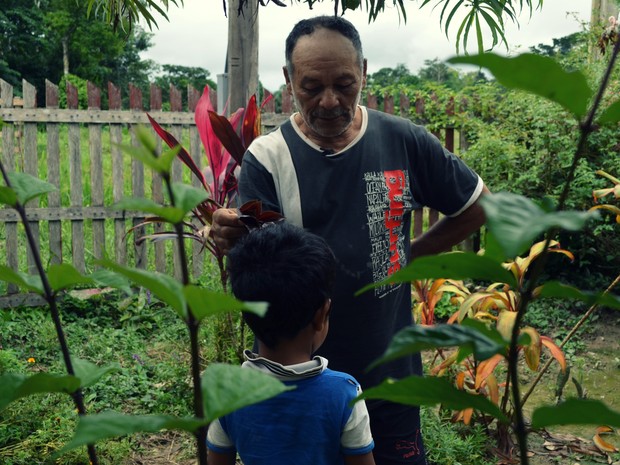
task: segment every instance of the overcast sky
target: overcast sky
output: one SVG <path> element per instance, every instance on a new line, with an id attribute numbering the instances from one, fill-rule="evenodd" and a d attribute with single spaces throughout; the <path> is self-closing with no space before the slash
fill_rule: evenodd
<path id="1" fill-rule="evenodd" d="M 405 1 L 408 17 L 406 24 L 400 21 L 397 9 L 390 7 L 369 25 L 366 11 L 347 11 L 345 15 L 360 31 L 365 56 L 368 60 L 368 72 L 372 73 L 384 67 L 392 67 L 404 63 L 415 74 L 426 60 L 437 58 L 443 60 L 455 54 L 455 38 L 460 22 L 454 19 L 448 39 L 439 24 L 440 7 L 433 11 L 434 1 L 422 9 L 418 9 L 420 2 Z M 217 74 L 224 72 L 227 38 L 227 19 L 223 12 L 221 0 L 185 0 L 185 5 L 181 9 L 171 5 L 169 13 L 170 22 L 158 18 L 159 29 L 154 29 L 154 46 L 142 56 L 152 59 L 158 63 L 200 67 L 210 70 L 210 76 L 215 82 Z M 320 14 L 333 14 L 333 2 L 327 0 L 310 10 L 306 3 L 287 4 L 284 8 L 271 3 L 259 9 L 259 78 L 266 88 L 275 91 L 284 83 L 281 70 L 284 63 L 284 42 L 293 25 L 301 19 Z M 525 52 L 531 46 L 543 43 L 551 45 L 552 40 L 581 30 L 590 19 L 591 0 L 545 0 L 542 10 L 535 10 L 531 18 L 526 10 L 519 18 L 520 28 L 508 22 L 506 34 L 512 52 Z M 506 53 L 506 48 L 495 49 L 499 53 Z M 475 45 L 475 38 L 471 37 L 470 43 Z"/>

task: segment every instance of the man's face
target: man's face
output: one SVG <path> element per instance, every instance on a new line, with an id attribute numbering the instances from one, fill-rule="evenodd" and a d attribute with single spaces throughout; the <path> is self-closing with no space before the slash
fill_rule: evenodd
<path id="1" fill-rule="evenodd" d="M 360 68 L 359 57 L 351 41 L 337 32 L 320 28 L 310 35 L 302 36 L 298 41 L 292 53 L 293 75 L 289 76 L 285 68 L 285 76 L 288 90 L 292 93 L 295 103 L 304 123 L 311 134 L 320 139 L 336 139 L 350 128 L 354 118 L 366 77 L 365 64 Z"/>

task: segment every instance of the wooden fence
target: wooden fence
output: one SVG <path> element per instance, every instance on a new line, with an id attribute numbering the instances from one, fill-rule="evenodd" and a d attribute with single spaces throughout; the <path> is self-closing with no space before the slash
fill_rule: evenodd
<path id="1" fill-rule="evenodd" d="M 161 202 L 164 197 L 162 180 L 144 169 L 143 165 L 123 154 L 121 145 L 137 145 L 136 125 L 150 127 L 143 104 L 142 92 L 135 86 L 129 86 L 129 109 L 121 109 L 121 90 L 109 82 L 107 92 L 107 110 L 102 109 L 102 90 L 89 83 L 87 87 L 88 110 L 78 109 L 78 89 L 68 82 L 66 90 L 66 108 L 59 108 L 59 87 L 46 80 L 45 107 L 37 108 L 35 87 L 24 80 L 22 88 L 23 99 L 14 98 L 14 88 L 0 78 L 0 118 L 3 122 L 0 143 L 1 160 L 7 171 L 22 171 L 53 184 L 58 189 L 48 194 L 46 199 L 31 201 L 27 206 L 27 217 L 46 265 L 70 261 L 80 272 L 94 269 L 94 260 L 103 257 L 107 252 L 117 263 L 179 275 L 179 259 L 177 249 L 163 242 L 136 244 L 126 232 L 144 219 L 141 213 L 117 210 L 112 205 L 127 196 L 148 197 Z M 187 89 L 187 111 L 183 111 L 182 93 L 173 86 L 170 92 L 169 111 L 163 111 L 161 88 L 150 86 L 148 113 L 179 140 L 189 152 L 198 166 L 204 169 L 206 158 L 194 120 L 194 111 L 201 93 L 192 87 Z M 32 274 L 36 272 L 32 254 L 27 249 L 22 227 L 15 209 L 1 208 L 0 213 L 0 255 L 2 263 L 15 270 L 27 270 Z M 43 303 L 40 297 L 28 294 L 19 294 L 16 286 L 8 285 L 0 299 L 0 308 L 21 305 L 37 305 Z M 262 122 L 265 128 L 277 126 L 290 115 L 292 108 L 291 98 L 283 94 L 282 113 L 276 113 L 273 101 L 263 109 Z M 189 261 L 194 280 L 202 275 L 206 255 L 200 244 L 194 243 Z M 449 128 L 437 135 L 449 150 L 454 151 L 455 134 L 453 128 Z M 187 171 L 179 160 L 174 160 L 171 177 L 176 181 L 187 179 Z M 414 236 L 422 233 L 424 211 L 414 213 Z M 394 113 L 394 97 L 385 96 L 383 111 Z M 400 101 L 400 115 L 408 115 L 410 102 L 402 95 Z M 377 97 L 368 94 L 366 105 L 377 109 Z M 432 225 L 438 218 L 437 212 L 430 211 L 427 223 Z M 133 233 L 138 237 L 148 232 L 141 226 Z M 423 102 L 417 101 L 414 105 L 418 113 L 423 112 Z M 160 231 L 162 227 L 153 226 L 153 231 Z M 39 143 L 45 133 L 45 145 Z M 81 142 L 86 131 L 87 143 Z M 211 95 L 212 102 L 217 102 L 216 95 Z"/>

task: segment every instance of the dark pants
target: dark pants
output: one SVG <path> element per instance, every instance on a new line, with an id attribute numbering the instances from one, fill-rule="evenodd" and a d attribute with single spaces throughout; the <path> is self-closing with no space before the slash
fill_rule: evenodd
<path id="1" fill-rule="evenodd" d="M 367 405 L 369 410 L 371 429 L 375 445 L 373 452 L 376 465 L 386 465 L 409 464 L 426 465 L 425 451 L 421 434 L 419 408 L 383 401 L 374 401 L 368 400 Z"/>

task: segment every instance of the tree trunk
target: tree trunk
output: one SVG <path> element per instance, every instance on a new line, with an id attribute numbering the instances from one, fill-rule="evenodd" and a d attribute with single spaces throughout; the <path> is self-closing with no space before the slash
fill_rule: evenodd
<path id="1" fill-rule="evenodd" d="M 63 65 L 63 75 L 66 76 L 68 75 L 70 71 L 69 66 L 69 48 L 68 44 L 69 40 L 68 36 L 64 36 L 61 41 L 62 45 Z"/>
<path id="2" fill-rule="evenodd" d="M 605 27 L 609 24 L 608 19 L 611 16 L 617 17 L 619 13 L 619 7 L 614 0 L 592 0 L 591 21 L 591 27 L 600 26 Z"/>
<path id="3" fill-rule="evenodd" d="M 258 92 L 258 2 L 249 0 L 245 4 L 242 13 L 238 14 L 240 0 L 229 0 L 228 22 L 228 82 L 229 94 L 228 113 L 233 113 L 238 107 L 245 107 L 250 96 Z"/>

